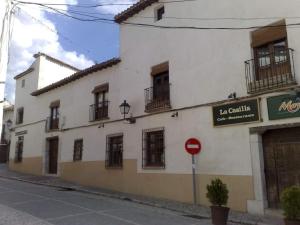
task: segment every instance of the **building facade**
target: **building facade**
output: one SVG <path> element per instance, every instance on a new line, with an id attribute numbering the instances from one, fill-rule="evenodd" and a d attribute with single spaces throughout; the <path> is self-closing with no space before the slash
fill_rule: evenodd
<path id="1" fill-rule="evenodd" d="M 207 205 L 206 186 L 213 178 L 221 178 L 229 187 L 229 205 L 232 209 L 261 214 L 268 208 L 278 208 L 280 191 L 286 187 L 300 184 L 300 133 L 299 72 L 300 30 L 294 27 L 300 2 L 292 0 L 287 4 L 278 0 L 254 1 L 188 1 L 168 3 L 163 1 L 143 0 L 116 16 L 115 21 L 120 24 L 120 58 L 112 59 L 81 71 L 77 71 L 44 54 L 40 54 L 31 68 L 16 77 L 15 125 L 11 144 L 10 169 L 41 175 L 54 175 L 85 185 L 105 188 L 130 193 L 187 202 L 193 202 L 191 157 L 184 149 L 185 141 L 192 137 L 201 140 L 202 150 L 196 157 L 197 203 Z M 51 68 L 39 66 L 45 61 L 50 62 Z M 64 79 L 54 80 L 53 76 Z"/>
<path id="2" fill-rule="evenodd" d="M 0 149 L 0 163 L 6 163 L 9 159 L 9 153 L 11 138 L 11 130 L 13 122 L 14 114 L 14 105 L 7 101 L 4 102 L 3 111 L 3 119 L 1 136 Z"/>

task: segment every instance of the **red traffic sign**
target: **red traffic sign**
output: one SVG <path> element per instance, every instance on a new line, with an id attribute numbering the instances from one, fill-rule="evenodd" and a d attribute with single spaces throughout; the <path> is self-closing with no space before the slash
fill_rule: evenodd
<path id="1" fill-rule="evenodd" d="M 201 150 L 201 144 L 199 140 L 195 138 L 192 138 L 188 139 L 185 143 L 185 149 L 188 153 L 192 155 L 199 154 Z"/>

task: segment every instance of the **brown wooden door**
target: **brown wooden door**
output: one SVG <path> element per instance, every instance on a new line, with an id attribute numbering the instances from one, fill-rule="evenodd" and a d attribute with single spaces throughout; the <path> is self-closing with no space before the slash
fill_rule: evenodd
<path id="1" fill-rule="evenodd" d="M 293 185 L 300 185 L 300 128 L 290 128 L 288 129 L 284 129 L 274 130 L 266 132 L 263 136 L 264 151 L 265 165 L 265 173 L 267 189 L 267 194 L 269 206 L 271 208 L 280 208 L 280 195 L 284 189 Z"/>
<path id="2" fill-rule="evenodd" d="M 49 158 L 48 173 L 51 174 L 57 174 L 58 156 L 58 138 L 56 139 L 50 139 L 49 142 Z"/>
<path id="3" fill-rule="evenodd" d="M 274 82 L 279 82 L 287 78 L 291 75 L 291 67 L 289 55 L 289 51 L 286 40 L 282 40 L 273 42 L 263 46 L 257 47 L 254 49 L 255 57 L 256 76 L 256 80 L 262 80 L 267 79 L 264 81 L 269 83 Z"/>
<path id="4" fill-rule="evenodd" d="M 153 81 L 153 99 L 156 100 L 169 100 L 170 91 L 169 88 L 169 72 L 165 72 L 154 76 Z"/>

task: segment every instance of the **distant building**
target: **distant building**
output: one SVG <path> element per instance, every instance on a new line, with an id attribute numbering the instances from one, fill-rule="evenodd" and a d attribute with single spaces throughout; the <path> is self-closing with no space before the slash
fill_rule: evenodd
<path id="1" fill-rule="evenodd" d="M 191 157 L 184 149 L 186 139 L 194 137 L 202 142 L 202 151 L 196 158 L 198 204 L 209 205 L 206 196 L 206 185 L 214 178 L 221 178 L 229 187 L 229 205 L 232 209 L 262 214 L 268 208 L 279 208 L 279 195 L 284 188 L 293 185 L 300 185 L 300 86 L 299 29 L 294 29 L 292 17 L 299 14 L 300 1 L 292 0 L 287 2 L 277 0 L 255 1 L 236 1 L 232 0 L 188 1 L 164 4 L 162 0 L 143 0 L 116 16 L 115 20 L 120 24 L 120 58 L 115 58 L 80 71 L 42 53 L 36 55 L 36 60 L 30 68 L 16 77 L 16 97 L 14 115 L 15 126 L 11 138 L 10 169 L 33 174 L 58 176 L 64 179 L 85 185 L 105 188 L 123 192 L 187 202 L 193 202 Z M 232 29 L 207 29 L 213 27 L 226 27 Z"/>
<path id="2" fill-rule="evenodd" d="M 2 132 L 1 134 L 0 149 L 0 163 L 5 163 L 8 161 L 9 157 L 9 152 L 11 136 L 11 130 L 13 121 L 14 109 L 14 105 L 13 105 L 7 101 L 6 101 L 2 104 L 4 104 L 3 111 Z"/>

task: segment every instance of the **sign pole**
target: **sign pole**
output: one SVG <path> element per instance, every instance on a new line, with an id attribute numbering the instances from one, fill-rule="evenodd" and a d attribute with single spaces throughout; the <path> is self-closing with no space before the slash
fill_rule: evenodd
<path id="1" fill-rule="evenodd" d="M 196 156 L 192 155 L 192 173 L 193 179 L 192 177 L 193 181 L 193 194 L 194 204 L 197 204 L 197 199 L 196 184 L 195 169 L 195 157 Z"/>
<path id="2" fill-rule="evenodd" d="M 188 153 L 192 155 L 192 176 L 193 194 L 193 202 L 196 206 L 197 202 L 197 194 L 196 179 L 196 175 L 195 171 L 196 171 L 195 159 L 195 155 L 200 153 L 201 149 L 201 143 L 198 139 L 194 138 L 189 138 L 185 143 L 185 149 Z"/>

